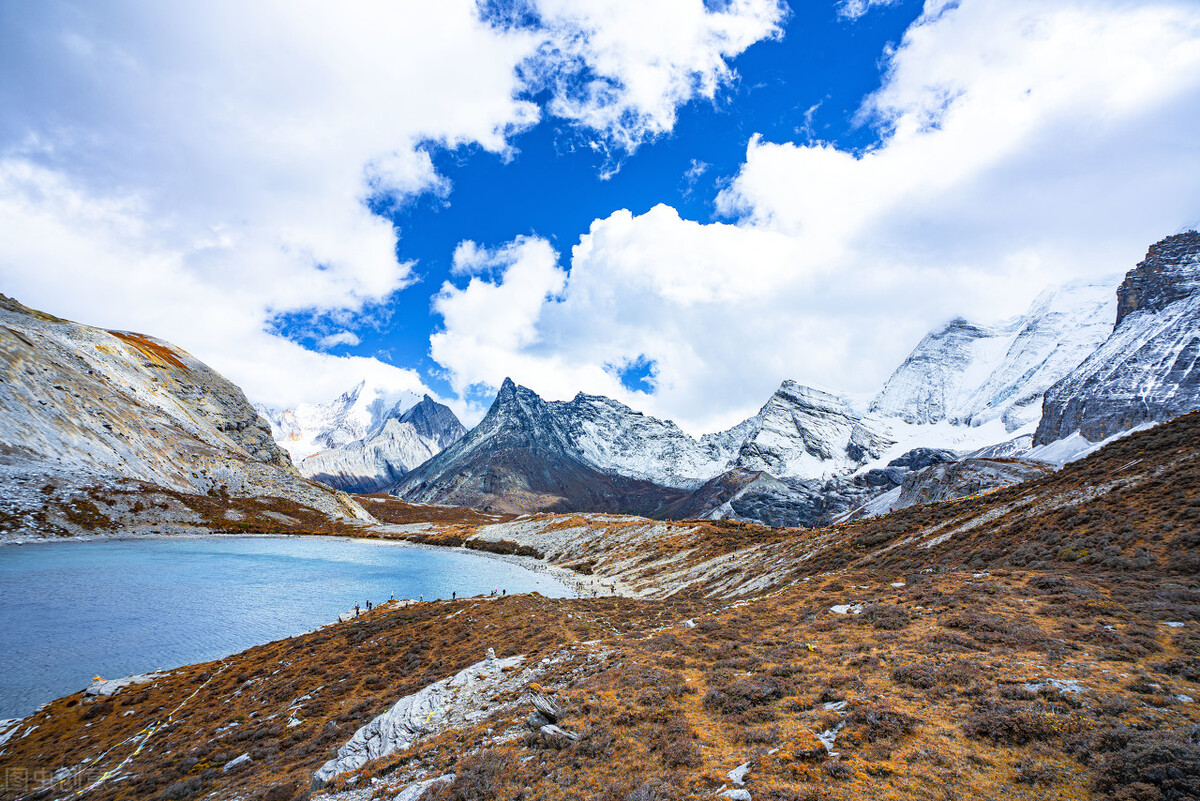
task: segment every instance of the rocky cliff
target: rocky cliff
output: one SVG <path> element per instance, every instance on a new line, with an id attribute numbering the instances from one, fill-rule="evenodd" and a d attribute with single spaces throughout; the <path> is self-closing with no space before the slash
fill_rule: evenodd
<path id="1" fill-rule="evenodd" d="M 1035 444 L 1044 445 L 1078 432 L 1093 443 L 1145 422 L 1163 421 L 1200 407 L 1200 235 L 1195 231 L 1169 237 L 1151 247 L 1145 259 L 1129 272 L 1117 292 L 1118 304 L 1115 327 L 1106 340 L 1082 363 L 1046 392 L 1042 418 L 1035 434 Z"/>
<path id="2" fill-rule="evenodd" d="M 0 385 L 0 469 L 12 494 L 15 484 L 32 476 L 45 476 L 50 487 L 59 478 L 77 485 L 115 479 L 132 480 L 180 492 L 204 495 L 285 498 L 335 517 L 370 517 L 349 498 L 301 478 L 295 471 L 287 454 L 274 443 L 269 427 L 236 386 L 180 348 L 143 334 L 104 330 L 55 318 L 0 295 L 0 355 L 4 378 Z"/>

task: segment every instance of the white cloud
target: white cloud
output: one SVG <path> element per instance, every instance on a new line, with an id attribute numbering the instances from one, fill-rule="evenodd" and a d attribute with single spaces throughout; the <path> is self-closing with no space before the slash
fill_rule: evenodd
<path id="1" fill-rule="evenodd" d="M 577 389 L 610 394 L 698 431 L 729 423 L 755 410 L 779 381 L 787 377 L 858 394 L 876 389 L 928 328 L 959 313 L 985 320 L 1019 313 L 1045 285 L 1128 270 L 1153 241 L 1200 217 L 1200 7 L 1186 2 L 967 0 L 957 4 L 932 0 L 889 59 L 882 88 L 863 103 L 862 119 L 884 131 L 880 145 L 860 155 L 826 144 L 750 142 L 745 163 L 718 203 L 737 225 L 691 223 L 661 205 L 639 218 L 622 211 L 596 222 L 573 250 L 567 284 L 549 300 L 544 284 L 531 287 L 522 306 L 523 335 L 496 346 L 486 360 L 467 357 L 466 348 L 433 351 L 462 387 L 479 380 L 495 385 L 505 372 L 552 397 L 568 397 Z M 602 368 L 641 357 L 655 361 L 655 393 L 631 394 Z M 446 340 L 476 337 L 486 322 L 461 315 L 446 320 Z M 496 297 L 508 286 L 507 274 L 485 291 Z"/>
<path id="2" fill-rule="evenodd" d="M 641 143 L 673 129 L 678 107 L 696 98 L 713 99 L 718 90 L 736 76 L 728 61 L 759 40 L 780 36 L 787 9 L 779 0 L 730 0 L 714 11 L 704 0 L 538 0 L 536 4 L 542 23 L 550 33 L 549 40 L 525 66 L 531 77 L 553 89 L 550 112 L 600 134 L 599 146 L 632 153 Z"/>
<path id="3" fill-rule="evenodd" d="M 840 17 L 852 20 L 856 20 L 864 16 L 873 8 L 895 5 L 899 0 L 839 0 L 835 5 L 835 9 Z"/>
<path id="4" fill-rule="evenodd" d="M 361 343 L 360 337 L 351 331 L 340 331 L 320 338 L 317 345 L 320 350 L 328 350 L 341 345 L 355 346 Z"/>
<path id="5" fill-rule="evenodd" d="M 245 387 L 253 397 L 279 405 L 323 399 L 376 372 L 398 385 L 420 385 L 415 373 L 374 362 L 311 353 L 269 332 L 271 320 L 284 313 L 360 312 L 413 282 L 412 265 L 396 258 L 397 233 L 387 221 L 369 212 L 365 199 L 400 202 L 424 192 L 445 196 L 451 188 L 434 169 L 427 147 L 472 144 L 503 154 L 513 133 L 537 123 L 543 112 L 524 97 L 534 64 L 539 78 L 557 86 L 557 69 L 577 75 L 585 64 L 610 86 L 605 97 L 582 101 L 563 90 L 552 106 L 600 136 L 632 147 L 644 131 L 661 132 L 673 122 L 673 105 L 707 95 L 731 74 L 724 60 L 774 30 L 765 0 L 739 0 L 722 13 L 705 14 L 701 0 L 676 4 L 672 33 L 657 47 L 639 30 L 624 44 L 628 25 L 649 21 L 637 3 L 545 0 L 543 14 L 551 28 L 497 28 L 481 20 L 475 0 L 442 0 L 436 3 L 353 2 L 334 5 L 313 0 L 118 2 L 101 7 L 79 2 L 28 3 L 0 8 L 0 75 L 0 165 L 0 281 L 23 302 L 83 321 L 152 332 L 191 350 Z M 609 105 L 635 113 L 635 123 L 604 112 Z M 551 55 L 550 40 L 570 45 L 561 59 Z"/>

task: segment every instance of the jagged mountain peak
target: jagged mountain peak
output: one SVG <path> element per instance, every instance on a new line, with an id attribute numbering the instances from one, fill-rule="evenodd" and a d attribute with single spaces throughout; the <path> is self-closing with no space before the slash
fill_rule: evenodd
<path id="1" fill-rule="evenodd" d="M 809 479 L 851 472 L 865 461 L 878 456 L 892 443 L 884 427 L 867 424 L 855 414 L 846 398 L 793 380 L 785 380 L 752 420 L 734 463 L 741 470 L 767 472 L 778 477 Z"/>
<path id="2" fill-rule="evenodd" d="M 299 463 L 307 457 L 324 450 L 340 448 L 369 437 L 380 429 L 388 418 L 402 414 L 419 401 L 419 396 L 410 390 L 395 390 L 364 379 L 331 400 L 316 404 L 304 403 L 288 409 L 278 409 L 259 404 L 255 407 L 270 422 L 276 441 L 290 453 L 294 462 Z"/>
<path id="3" fill-rule="evenodd" d="M 343 446 L 323 450 L 302 460 L 298 467 L 304 475 L 336 488 L 356 492 L 374 492 L 390 486 L 414 468 L 462 438 L 466 431 L 451 409 L 425 394 L 419 402 L 410 406 L 402 399 L 384 417 L 381 423 L 361 439 Z"/>
<path id="4" fill-rule="evenodd" d="M 1126 316 L 1137 310 L 1160 311 L 1174 301 L 1182 299 L 1200 288 L 1200 232 L 1192 230 L 1164 238 L 1150 247 L 1144 260 L 1127 273 L 1117 292 L 1118 303 L 1116 325 L 1119 326 Z"/>
<path id="5" fill-rule="evenodd" d="M 1045 445 L 1077 433 L 1094 443 L 1141 424 L 1164 420 L 1200 407 L 1200 291 L 1200 233 L 1191 231 L 1171 236 L 1151 246 L 1145 259 L 1127 274 L 1117 291 L 1117 323 L 1105 341 L 1084 361 L 1047 391 L 1034 445 Z"/>

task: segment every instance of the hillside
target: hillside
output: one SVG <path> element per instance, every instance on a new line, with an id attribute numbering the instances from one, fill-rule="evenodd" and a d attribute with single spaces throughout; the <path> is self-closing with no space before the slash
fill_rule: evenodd
<path id="1" fill-rule="evenodd" d="M 342 521 L 370 521 L 370 516 L 349 497 L 298 476 L 287 454 L 274 443 L 268 426 L 236 386 L 186 352 L 166 342 L 141 334 L 106 330 L 62 320 L 0 295 L 0 360 L 5 378 L 0 384 L 0 482 L 6 490 L 0 501 L 0 537 L 49 535 L 115 529 L 119 517 L 151 527 L 207 524 L 213 520 L 197 508 L 218 499 L 232 498 L 304 509 L 330 526 Z M 161 510 L 152 506 L 147 490 L 157 491 Z M 167 498 L 197 498 L 191 506 Z M 243 520 L 235 509 L 226 524 Z"/>
<path id="2" fill-rule="evenodd" d="M 421 540 L 507 552 L 534 552 L 619 595 L 554 601 L 534 595 L 386 605 L 361 618 L 158 677 L 107 695 L 77 694 L 55 702 L 19 725 L 0 753 L 0 770 L 40 764 L 59 771 L 57 792 L 84 790 L 87 798 L 408 799 L 625 799 L 751 798 L 757 800 L 983 798 L 1186 799 L 1200 794 L 1200 463 L 1200 413 L 1122 439 L 1052 475 L 971 498 L 914 506 L 883 517 L 815 530 L 774 529 L 725 521 L 670 523 L 607 515 L 535 515 L 506 520 L 438 508 Z M 395 705 L 371 750 L 355 750 L 355 731 Z M 424 508 L 374 495 L 378 516 L 404 521 Z M 309 790 L 321 766 L 330 786 Z M 391 755 L 380 751 L 385 741 L 409 744 Z M 9 787 L 0 798 L 27 796 Z"/>

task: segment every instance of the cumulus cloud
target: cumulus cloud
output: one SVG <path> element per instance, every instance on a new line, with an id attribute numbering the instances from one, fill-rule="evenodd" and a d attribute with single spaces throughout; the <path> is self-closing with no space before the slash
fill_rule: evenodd
<path id="1" fill-rule="evenodd" d="M 506 154 L 511 136 L 543 118 L 529 93 L 550 86 L 552 111 L 630 149 L 647 132 L 662 132 L 673 122 L 673 105 L 710 93 L 732 75 L 724 60 L 773 30 L 778 17 L 764 0 L 741 0 L 710 14 L 699 0 L 675 3 L 672 34 L 658 48 L 640 32 L 623 44 L 627 26 L 651 21 L 637 3 L 545 0 L 539 25 L 499 26 L 482 18 L 475 0 L 422 3 L 360 2 L 333 5 L 313 0 L 116 2 L 99 6 L 77 2 L 7 3 L 0 10 L 0 102 L 0 274 L 6 290 L 27 303 L 87 322 L 153 332 L 191 350 L 265 401 L 281 404 L 324 399 L 368 376 L 393 388 L 422 389 L 416 373 L 375 362 L 310 352 L 278 336 L 271 322 L 289 314 L 357 313 L 413 283 L 413 265 L 396 257 L 398 231 L 367 207 L 400 203 L 425 192 L 447 197 L 452 187 L 435 171 L 428 148 L 469 144 Z M 556 73 L 592 75 L 607 88 L 581 99 Z"/>
<path id="2" fill-rule="evenodd" d="M 692 430 L 710 430 L 750 414 L 782 378 L 791 378 L 856 394 L 874 391 L 927 329 L 959 313 L 985 320 L 1018 313 L 1047 285 L 1131 269 L 1149 244 L 1200 215 L 1200 11 L 1194 3 L 1084 0 L 1048 4 L 1035 0 L 931 2 L 887 60 L 882 86 L 861 105 L 860 120 L 881 132 L 877 147 L 853 153 L 829 143 L 799 144 L 751 140 L 745 163 L 719 199 L 719 209 L 735 223 L 692 223 L 663 205 L 639 217 L 622 211 L 595 222 L 571 253 L 569 276 L 561 291 L 532 286 L 522 310 L 522 338 L 510 338 L 486 362 L 469 358 L 464 350 L 433 350 L 461 387 L 479 380 L 495 385 L 503 371 L 552 396 L 567 397 L 577 389 L 611 394 L 649 412 L 674 418 Z M 656 364 L 653 394 L 630 393 L 604 365 L 633 364 L 641 357 Z M 479 335 L 484 322 L 462 315 L 446 320 L 445 340 Z M 507 273 L 496 282 L 453 291 L 452 298 L 496 296 L 508 287 Z"/>

